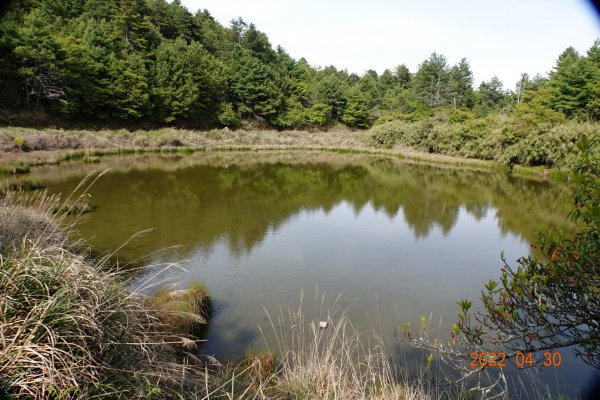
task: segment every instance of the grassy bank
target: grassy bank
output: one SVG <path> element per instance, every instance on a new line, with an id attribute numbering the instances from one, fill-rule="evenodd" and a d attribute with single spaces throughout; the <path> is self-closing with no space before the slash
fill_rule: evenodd
<path id="1" fill-rule="evenodd" d="M 188 354 L 196 344 L 194 337 L 170 322 L 170 316 L 181 314 L 177 306 L 169 310 L 153 306 L 149 299 L 128 289 L 128 282 L 120 272 L 108 267 L 106 259 L 92 259 L 83 244 L 69 242 L 69 227 L 63 223 L 67 211 L 57 198 L 39 194 L 28 196 L 10 191 L 0 199 L 0 349 L 0 397 L 41 399 L 50 398 L 62 399 L 99 397 L 108 398 L 144 398 L 153 390 L 172 395 L 183 387 L 193 387 L 204 372 L 190 368 Z M 195 307 L 187 313 L 201 318 Z M 194 290 L 196 294 L 206 297 L 205 292 Z M 195 295 L 194 304 L 202 301 Z"/>
<path id="2" fill-rule="evenodd" d="M 33 167 L 77 160 L 94 164 L 101 157 L 109 155 L 151 153 L 176 153 L 187 154 L 195 152 L 242 150 L 256 151 L 277 150 L 327 151 L 378 154 L 399 157 L 405 159 L 431 163 L 441 163 L 487 169 L 502 169 L 507 167 L 500 160 L 473 158 L 472 155 L 446 151 L 430 152 L 427 148 L 414 143 L 394 139 L 393 143 L 388 139 L 382 142 L 378 139 L 383 128 L 388 136 L 395 136 L 397 120 L 388 125 L 378 126 L 369 131 L 338 129 L 326 131 L 281 131 L 269 130 L 253 131 L 239 130 L 235 131 L 225 130 L 196 131 L 168 128 L 150 131 L 106 130 L 100 131 L 20 128 L 10 127 L 0 128 L 0 174 L 12 174 L 27 173 Z M 547 168 L 517 165 L 513 172 L 522 175 L 549 176 Z M 410 127 L 416 127 L 418 123 L 411 123 Z"/>
<path id="3" fill-rule="evenodd" d="M 150 297 L 132 291 L 124 274 L 109 265 L 107 259 L 92 258 L 84 245 L 69 241 L 70 226 L 65 224 L 65 216 L 69 211 L 58 199 L 39 192 L 28 194 L 8 191 L 0 199 L 0 363 L 0 398 L 26 399 L 79 399 L 90 398 L 135 399 L 173 398 L 182 399 L 245 398 L 432 399 L 423 388 L 399 379 L 396 369 L 382 352 L 364 347 L 344 316 L 327 318 L 331 326 L 323 331 L 296 313 L 289 322 L 280 321 L 283 328 L 295 324 L 297 329 L 280 328 L 277 343 L 272 343 L 274 356 L 269 353 L 249 354 L 242 360 L 221 365 L 214 359 L 201 356 L 196 347 L 195 327 L 204 322 L 210 307 L 204 286 L 197 284 L 185 290 L 159 289 Z"/>

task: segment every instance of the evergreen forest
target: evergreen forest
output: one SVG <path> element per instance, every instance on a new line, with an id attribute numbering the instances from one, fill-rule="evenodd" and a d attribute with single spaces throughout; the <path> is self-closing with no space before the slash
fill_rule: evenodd
<path id="1" fill-rule="evenodd" d="M 180 124 L 204 127 L 224 126 L 235 128 L 244 120 L 257 120 L 277 129 L 324 127 L 340 124 L 355 128 L 363 128 L 393 120 L 417 121 L 429 118 L 434 110 L 447 109 L 450 120 L 456 122 L 485 117 L 492 113 L 514 113 L 527 122 L 557 124 L 566 120 L 595 121 L 600 118 L 600 41 L 593 43 L 585 55 L 572 48 L 565 49 L 548 75 L 522 76 L 515 89 L 505 88 L 498 78 L 476 84 L 468 61 L 464 58 L 452 66 L 442 54 L 433 53 L 412 72 L 403 63 L 379 74 L 371 69 L 360 76 L 332 66 L 316 68 L 303 58 L 295 60 L 281 47 L 273 48 L 267 35 L 240 17 L 225 28 L 206 10 L 191 13 L 179 1 L 153 0 L 22 0 L 5 4 L 0 23 L 0 107 L 5 110 L 40 110 L 47 114 L 75 120 L 151 121 L 155 124 Z"/>

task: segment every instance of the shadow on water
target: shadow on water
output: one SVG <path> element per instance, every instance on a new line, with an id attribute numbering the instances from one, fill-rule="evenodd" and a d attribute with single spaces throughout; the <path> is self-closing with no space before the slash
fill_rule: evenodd
<path id="1" fill-rule="evenodd" d="M 228 319 L 223 322 L 223 317 L 233 305 L 221 299 L 214 302 L 211 318 L 208 325 L 204 328 L 200 338 L 207 341 L 198 349 L 202 353 L 217 356 L 220 360 L 233 359 L 242 356 L 237 348 L 232 348 L 230 343 L 237 343 L 247 348 L 250 344 L 255 343 L 260 339 L 259 334 L 255 329 L 251 329 L 243 324 L 243 321 L 239 321 Z M 218 323 L 218 329 L 211 329 L 212 325 L 216 322 Z M 216 349 L 220 350 L 218 352 L 212 351 Z"/>

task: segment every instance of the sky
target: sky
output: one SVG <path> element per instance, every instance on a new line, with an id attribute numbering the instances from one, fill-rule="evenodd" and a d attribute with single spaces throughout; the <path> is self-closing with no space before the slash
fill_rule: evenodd
<path id="1" fill-rule="evenodd" d="M 303 57 L 316 68 L 330 65 L 362 75 L 367 69 L 374 69 L 379 73 L 405 63 L 413 73 L 432 52 L 444 54 L 451 66 L 464 57 L 470 62 L 476 86 L 495 75 L 501 79 L 506 89 L 513 89 L 523 71 L 531 76 L 550 72 L 559 54 L 570 45 L 583 54 L 600 35 L 600 18 L 588 1 L 580 0 L 373 0 L 366 1 L 348 0 L 180 0 L 191 12 L 206 8 L 220 23 L 229 26 L 230 20 L 241 17 L 267 34 L 274 48 L 280 44 L 295 60 Z"/>

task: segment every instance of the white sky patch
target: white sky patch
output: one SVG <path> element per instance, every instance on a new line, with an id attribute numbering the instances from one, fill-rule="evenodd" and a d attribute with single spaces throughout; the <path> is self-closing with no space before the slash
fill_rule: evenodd
<path id="1" fill-rule="evenodd" d="M 600 35 L 600 19 L 585 0 L 447 0 L 443 1 L 405 0 L 294 0 L 290 1 L 258 0 L 181 0 L 191 12 L 206 8 L 221 23 L 228 27 L 232 19 L 242 17 L 247 23 L 251 22 L 268 35 L 273 46 L 281 45 L 294 58 L 304 57 L 311 65 L 324 67 L 330 65 L 360 74 L 371 68 L 380 73 L 405 62 L 412 72 L 434 51 L 447 56 L 449 64 L 455 64 L 463 57 L 467 58 L 474 73 L 475 85 L 496 75 L 504 82 L 506 88 L 513 89 L 521 73 L 544 74 L 550 71 L 560 53 L 570 45 L 583 54 Z"/>

